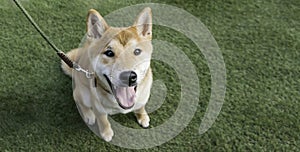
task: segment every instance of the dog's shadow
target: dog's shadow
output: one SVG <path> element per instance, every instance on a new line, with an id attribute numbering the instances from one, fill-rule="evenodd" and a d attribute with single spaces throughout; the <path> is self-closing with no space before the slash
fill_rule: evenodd
<path id="1" fill-rule="evenodd" d="M 6 90 L 6 92 L 1 94 L 1 100 L 0 107 L 1 105 L 0 117 L 1 125 L 0 130 L 2 138 L 14 136 L 23 138 L 36 135 L 41 136 L 48 136 L 52 137 L 54 134 L 63 136 L 63 134 L 76 134 L 76 132 L 89 131 L 79 114 L 72 96 L 72 80 L 59 71 L 55 74 L 51 75 L 49 78 L 41 79 L 41 77 L 33 78 L 35 82 L 22 78 L 26 81 L 16 80 L 16 82 L 21 84 L 13 86 Z"/>

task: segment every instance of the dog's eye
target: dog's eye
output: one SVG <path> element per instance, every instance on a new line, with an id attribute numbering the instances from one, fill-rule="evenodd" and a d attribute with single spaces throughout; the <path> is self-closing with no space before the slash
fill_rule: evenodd
<path id="1" fill-rule="evenodd" d="M 142 51 L 139 49 L 135 49 L 134 51 L 134 55 L 136 55 L 136 56 L 140 54 L 141 54 Z"/>
<path id="2" fill-rule="evenodd" d="M 105 55 L 109 57 L 113 57 L 114 56 L 114 52 L 110 49 L 112 48 L 107 48 L 107 49 L 104 53 Z"/>

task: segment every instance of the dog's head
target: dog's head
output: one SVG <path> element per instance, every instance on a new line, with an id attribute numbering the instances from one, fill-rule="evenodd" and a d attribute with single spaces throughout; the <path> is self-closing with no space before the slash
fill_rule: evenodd
<path id="1" fill-rule="evenodd" d="M 152 36 L 152 14 L 150 8 L 145 8 L 138 16 L 132 27 L 122 28 L 110 27 L 96 10 L 90 10 L 87 19 L 87 30 L 88 38 L 92 39 L 89 46 L 90 56 L 95 71 L 100 80 L 108 82 L 106 84 L 111 91 L 120 106 L 124 109 L 128 109 L 134 106 L 136 96 L 137 88 L 143 81 L 150 68 L 150 63 L 152 51 L 152 46 L 151 42 Z"/>

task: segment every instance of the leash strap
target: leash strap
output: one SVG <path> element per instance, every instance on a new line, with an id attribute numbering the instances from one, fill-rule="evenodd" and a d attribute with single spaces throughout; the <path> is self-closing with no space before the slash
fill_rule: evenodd
<path id="1" fill-rule="evenodd" d="M 76 71 L 85 73 L 86 77 L 90 79 L 94 73 L 90 72 L 87 70 L 82 69 L 77 63 L 70 60 L 65 54 L 65 53 L 58 49 L 56 45 L 49 39 L 39 27 L 36 23 L 28 13 L 25 9 L 19 2 L 18 0 L 14 0 L 15 3 L 29 21 L 37 31 L 56 52 L 59 57 L 71 68 L 75 69 Z"/>

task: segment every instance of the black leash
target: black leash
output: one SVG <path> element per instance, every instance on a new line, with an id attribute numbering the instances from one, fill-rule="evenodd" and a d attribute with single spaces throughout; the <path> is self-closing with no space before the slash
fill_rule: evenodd
<path id="1" fill-rule="evenodd" d="M 65 54 L 65 53 L 58 49 L 54 43 L 49 39 L 39 27 L 28 13 L 24 8 L 19 2 L 18 0 L 14 0 L 15 3 L 20 9 L 25 16 L 37 31 L 46 41 L 56 52 L 59 57 L 71 68 L 75 69 L 77 71 L 85 73 L 87 78 L 92 78 L 93 73 L 89 72 L 88 71 L 81 68 L 77 63 L 70 60 Z"/>

